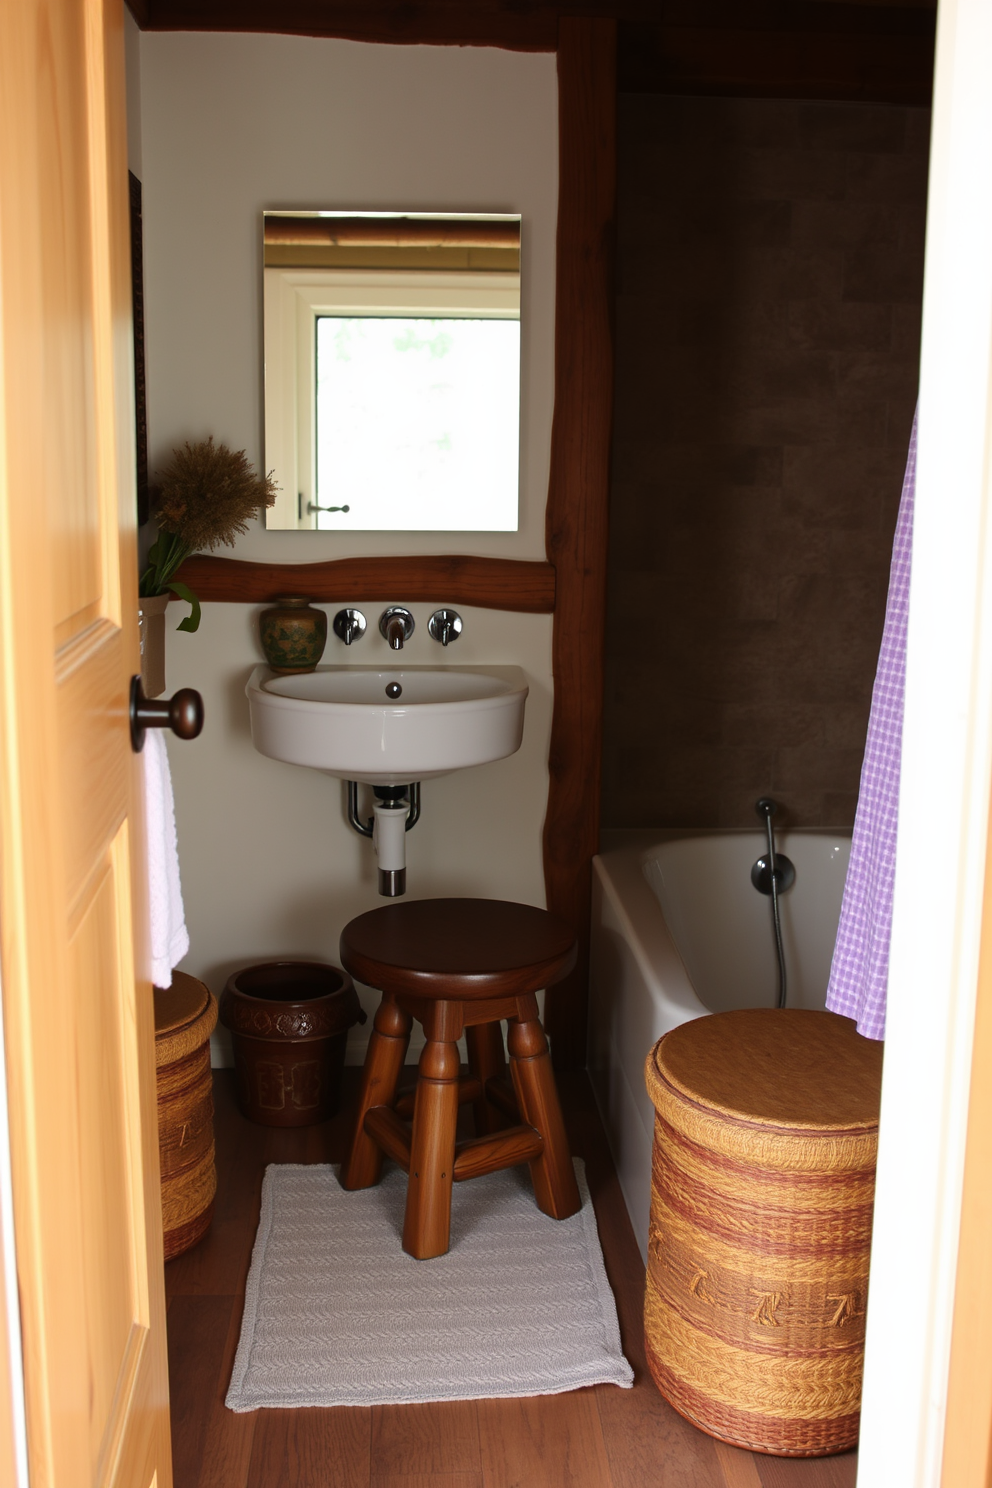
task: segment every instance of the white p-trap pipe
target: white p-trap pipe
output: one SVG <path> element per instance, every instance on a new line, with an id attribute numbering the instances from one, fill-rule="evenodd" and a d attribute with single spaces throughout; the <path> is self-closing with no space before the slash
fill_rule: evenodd
<path id="1" fill-rule="evenodd" d="M 405 801 L 400 805 L 388 805 L 376 800 L 373 807 L 373 843 L 376 853 L 379 872 L 379 892 L 388 897 L 396 897 L 405 893 L 405 849 L 406 823 L 410 807 Z"/>

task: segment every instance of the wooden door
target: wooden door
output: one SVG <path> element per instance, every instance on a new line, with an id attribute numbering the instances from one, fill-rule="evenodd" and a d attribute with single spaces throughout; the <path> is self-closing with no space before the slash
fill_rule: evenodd
<path id="1" fill-rule="evenodd" d="M 7 0 L 0 8 L 0 938 L 16 1246 L 31 1488 L 115 1485 L 168 1488 L 171 1482 L 156 1128 L 153 1016 L 150 985 L 136 980 L 134 930 L 145 918 L 132 896 L 132 861 L 140 852 L 140 821 L 133 809 L 138 763 L 130 748 L 126 715 L 128 679 L 137 669 L 133 428 L 122 12 L 120 0 Z"/>

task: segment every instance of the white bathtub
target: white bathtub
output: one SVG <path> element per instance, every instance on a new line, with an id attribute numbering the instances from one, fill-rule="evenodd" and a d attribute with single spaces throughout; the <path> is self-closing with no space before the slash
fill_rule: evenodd
<path id="1" fill-rule="evenodd" d="M 777 971 L 769 899 L 751 887 L 750 866 L 767 848 L 760 831 L 714 832 L 645 830 L 603 831 L 601 853 L 594 859 L 589 1062 L 590 1074 L 636 1237 L 646 1258 L 654 1113 L 644 1086 L 642 1066 L 655 1040 L 681 1023 L 714 1011 L 776 1005 Z M 781 900 L 790 1007 L 823 1008 L 850 847 L 850 835 L 827 832 L 785 832 L 776 836 L 776 848 L 794 861 L 797 881 Z"/>

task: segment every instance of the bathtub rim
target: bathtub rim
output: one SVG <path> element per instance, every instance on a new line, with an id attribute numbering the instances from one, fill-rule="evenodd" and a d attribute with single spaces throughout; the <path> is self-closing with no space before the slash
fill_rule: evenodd
<path id="1" fill-rule="evenodd" d="M 593 859 L 593 870 L 630 937 L 632 945 L 659 984 L 664 977 L 664 996 L 686 1012 L 686 1018 L 714 1015 L 696 991 L 658 899 L 643 870 L 653 846 L 702 837 L 764 836 L 760 824 L 753 827 L 725 828 L 600 828 L 600 849 Z M 790 836 L 852 838 L 853 827 L 788 827 L 775 834 L 784 844 Z"/>
<path id="2" fill-rule="evenodd" d="M 711 1013 L 695 992 L 687 969 L 666 921 L 662 908 L 644 872 L 644 865 L 652 846 L 684 837 L 703 835 L 697 832 L 642 828 L 603 830 L 600 849 L 593 859 L 593 870 L 621 925 L 645 977 L 654 983 L 652 992 L 672 1005 L 687 1020 Z"/>

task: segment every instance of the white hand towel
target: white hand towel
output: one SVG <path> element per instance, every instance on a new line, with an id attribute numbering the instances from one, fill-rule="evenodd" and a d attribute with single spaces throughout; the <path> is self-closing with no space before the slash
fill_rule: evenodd
<path id="1" fill-rule="evenodd" d="M 189 950 L 189 936 L 186 928 L 180 880 L 173 793 L 169 763 L 164 736 L 159 730 L 147 730 L 141 758 L 144 780 L 148 886 L 150 967 L 145 970 L 155 986 L 167 988 L 171 985 L 173 969 Z"/>

